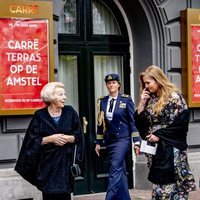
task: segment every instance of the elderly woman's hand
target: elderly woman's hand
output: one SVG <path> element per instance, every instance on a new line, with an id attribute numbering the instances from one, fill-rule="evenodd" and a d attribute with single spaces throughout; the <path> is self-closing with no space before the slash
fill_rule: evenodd
<path id="1" fill-rule="evenodd" d="M 64 134 L 55 134 L 51 136 L 53 141 L 52 142 L 56 145 L 62 146 L 66 144 L 66 141 L 64 137 Z"/>
<path id="2" fill-rule="evenodd" d="M 75 141 L 75 137 L 72 135 L 63 135 L 62 137 L 65 141 L 65 143 L 74 143 Z"/>
<path id="3" fill-rule="evenodd" d="M 63 146 L 67 143 L 74 143 L 75 141 L 75 137 L 72 135 L 66 135 L 59 133 L 58 134 L 54 134 L 50 136 L 44 137 L 42 140 L 42 144 L 45 145 L 43 144 L 54 143 L 54 144 L 59 146 Z"/>

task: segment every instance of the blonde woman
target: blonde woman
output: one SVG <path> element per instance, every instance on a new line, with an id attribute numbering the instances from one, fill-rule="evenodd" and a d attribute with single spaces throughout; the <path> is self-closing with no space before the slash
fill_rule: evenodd
<path id="1" fill-rule="evenodd" d="M 188 130 L 189 118 L 189 113 L 188 108 L 184 99 L 177 87 L 168 80 L 166 76 L 160 68 L 156 66 L 149 66 L 144 72 L 140 73 L 141 98 L 135 114 L 135 121 L 141 137 L 151 142 L 158 144 L 156 155 L 151 155 L 147 154 L 149 171 L 148 179 L 153 183 L 152 200 L 187 200 L 189 192 L 195 190 L 194 178 L 189 167 L 187 159 L 187 143 L 186 138 Z"/>
<path id="2" fill-rule="evenodd" d="M 58 82 L 50 82 L 44 86 L 41 92 L 41 98 L 47 106 L 37 111 L 36 111 L 30 123 L 25 136 L 18 160 L 15 169 L 22 177 L 42 191 L 43 200 L 71 200 L 70 194 L 73 190 L 73 178 L 70 170 L 73 160 L 74 144 L 77 144 L 77 162 L 81 163 L 83 161 L 84 145 L 84 139 L 79 118 L 75 110 L 70 105 L 65 106 L 66 96 L 63 83 Z"/>

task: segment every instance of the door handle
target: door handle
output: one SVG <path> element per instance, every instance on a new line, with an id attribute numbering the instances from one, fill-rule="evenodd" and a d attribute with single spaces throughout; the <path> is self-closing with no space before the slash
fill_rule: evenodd
<path id="1" fill-rule="evenodd" d="M 83 133 L 86 134 L 87 133 L 87 129 L 88 121 L 87 122 L 86 117 L 81 118 L 83 119 Z"/>

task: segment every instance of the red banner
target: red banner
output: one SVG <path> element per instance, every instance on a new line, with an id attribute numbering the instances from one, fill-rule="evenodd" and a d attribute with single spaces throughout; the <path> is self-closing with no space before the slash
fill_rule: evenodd
<path id="1" fill-rule="evenodd" d="M 0 21 L 0 72 L 0 88 L 1 110 L 34 109 L 40 108 L 44 106 L 44 105 L 40 97 L 40 93 L 41 89 L 49 80 L 49 61 L 48 28 L 48 20 L 38 19 L 21 19 L 5 18 L 1 18 Z"/>
<path id="2" fill-rule="evenodd" d="M 191 74 L 192 72 L 192 102 L 195 103 L 199 103 L 200 101 L 200 26 L 198 25 L 196 26 L 192 25 L 191 28 L 191 33 L 192 45 L 191 43 L 192 48 L 191 51 L 192 65 L 191 70 L 192 68 Z"/>

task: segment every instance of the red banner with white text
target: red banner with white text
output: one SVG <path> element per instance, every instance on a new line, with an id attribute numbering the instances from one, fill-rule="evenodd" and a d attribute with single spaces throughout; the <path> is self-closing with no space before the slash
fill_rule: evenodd
<path id="1" fill-rule="evenodd" d="M 44 105 L 40 97 L 40 92 L 42 88 L 49 80 L 49 61 L 48 20 L 44 19 L 26 19 L 4 18 L 0 18 L 0 72 L 0 98 L 1 110 L 35 109 L 43 107 Z"/>
<path id="2" fill-rule="evenodd" d="M 192 68 L 191 66 L 192 72 L 191 70 L 192 76 L 191 75 L 192 79 L 192 102 L 195 103 L 200 102 L 200 27 L 199 25 L 197 26 L 192 25 L 191 28 L 192 34 L 191 32 L 192 42 L 192 46 L 191 50 L 192 56 L 191 55 L 192 61 Z"/>

